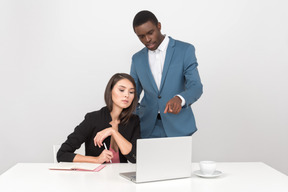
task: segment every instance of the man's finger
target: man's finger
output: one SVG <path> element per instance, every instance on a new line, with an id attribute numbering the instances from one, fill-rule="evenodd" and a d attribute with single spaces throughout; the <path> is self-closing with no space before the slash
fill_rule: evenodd
<path id="1" fill-rule="evenodd" d="M 175 114 L 178 114 L 179 113 L 181 108 L 178 106 L 177 107 L 175 111 Z"/>
<path id="2" fill-rule="evenodd" d="M 167 103 L 164 111 L 164 113 L 167 113 L 168 108 L 168 104 Z"/>

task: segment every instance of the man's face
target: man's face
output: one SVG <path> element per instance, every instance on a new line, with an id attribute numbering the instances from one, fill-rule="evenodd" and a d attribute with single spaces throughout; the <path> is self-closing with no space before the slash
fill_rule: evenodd
<path id="1" fill-rule="evenodd" d="M 164 35 L 161 34 L 161 25 L 159 21 L 157 25 L 156 25 L 150 21 L 147 21 L 147 22 L 141 25 L 134 28 L 134 30 L 140 41 L 150 50 L 156 50 L 163 40 L 164 39 Z"/>

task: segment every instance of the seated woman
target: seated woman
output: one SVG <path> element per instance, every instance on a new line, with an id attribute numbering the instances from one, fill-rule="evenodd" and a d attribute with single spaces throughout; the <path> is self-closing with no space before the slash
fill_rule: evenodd
<path id="1" fill-rule="evenodd" d="M 65 142 L 61 146 L 57 154 L 57 158 L 58 162 L 73 162 L 104 163 L 104 162 L 123 163 L 128 161 L 134 163 L 136 162 L 136 141 L 140 136 L 140 124 L 139 117 L 133 114 L 137 104 L 136 87 L 134 80 L 130 75 L 123 73 L 118 73 L 112 76 L 106 87 L 104 99 L 105 97 L 106 106 L 99 110 L 86 114 L 85 119 L 75 128 L 74 132 L 70 134 Z M 74 153 L 76 149 L 80 148 L 81 144 L 85 142 L 85 156 Z M 109 150 L 105 149 L 106 145 Z"/>

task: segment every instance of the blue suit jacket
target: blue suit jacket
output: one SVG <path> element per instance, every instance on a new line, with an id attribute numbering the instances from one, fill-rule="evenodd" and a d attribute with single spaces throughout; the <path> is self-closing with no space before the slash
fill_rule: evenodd
<path id="1" fill-rule="evenodd" d="M 149 66 L 148 55 L 148 50 L 146 47 L 133 55 L 130 74 L 134 78 L 136 85 L 137 96 L 139 97 L 143 89 L 144 91 L 144 95 L 136 110 L 137 115 L 140 117 L 141 135 L 144 138 L 150 135 L 155 125 L 158 111 L 160 111 L 163 125 L 167 136 L 185 136 L 192 135 L 197 130 L 193 113 L 190 105 L 199 99 L 202 94 L 203 87 L 199 75 L 197 68 L 198 64 L 195 54 L 195 49 L 193 45 L 173 39 L 169 36 L 170 40 L 167 49 L 165 61 L 163 69 L 160 90 L 158 89 Z M 179 114 L 174 114 L 168 113 L 164 114 L 164 110 L 167 102 L 177 94 L 181 95 L 185 99 L 186 103 L 182 108 Z"/>

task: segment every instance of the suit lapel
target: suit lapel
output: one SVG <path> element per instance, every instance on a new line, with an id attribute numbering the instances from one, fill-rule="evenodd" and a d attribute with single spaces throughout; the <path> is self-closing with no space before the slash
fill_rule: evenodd
<path id="1" fill-rule="evenodd" d="M 144 49 L 143 54 L 144 52 L 144 57 L 143 62 L 144 60 L 144 65 L 143 69 L 147 75 L 148 79 L 148 81 L 150 81 L 154 90 L 157 92 L 155 93 L 158 93 L 158 89 L 155 81 L 150 68 L 148 56 L 148 49 L 146 49 L 148 48 Z"/>
<path id="2" fill-rule="evenodd" d="M 166 57 L 165 58 L 163 70 L 162 75 L 160 87 L 160 94 L 162 89 L 162 88 L 165 81 L 166 77 L 169 67 L 174 51 L 175 40 L 169 37 L 170 38 L 166 53 Z"/>

